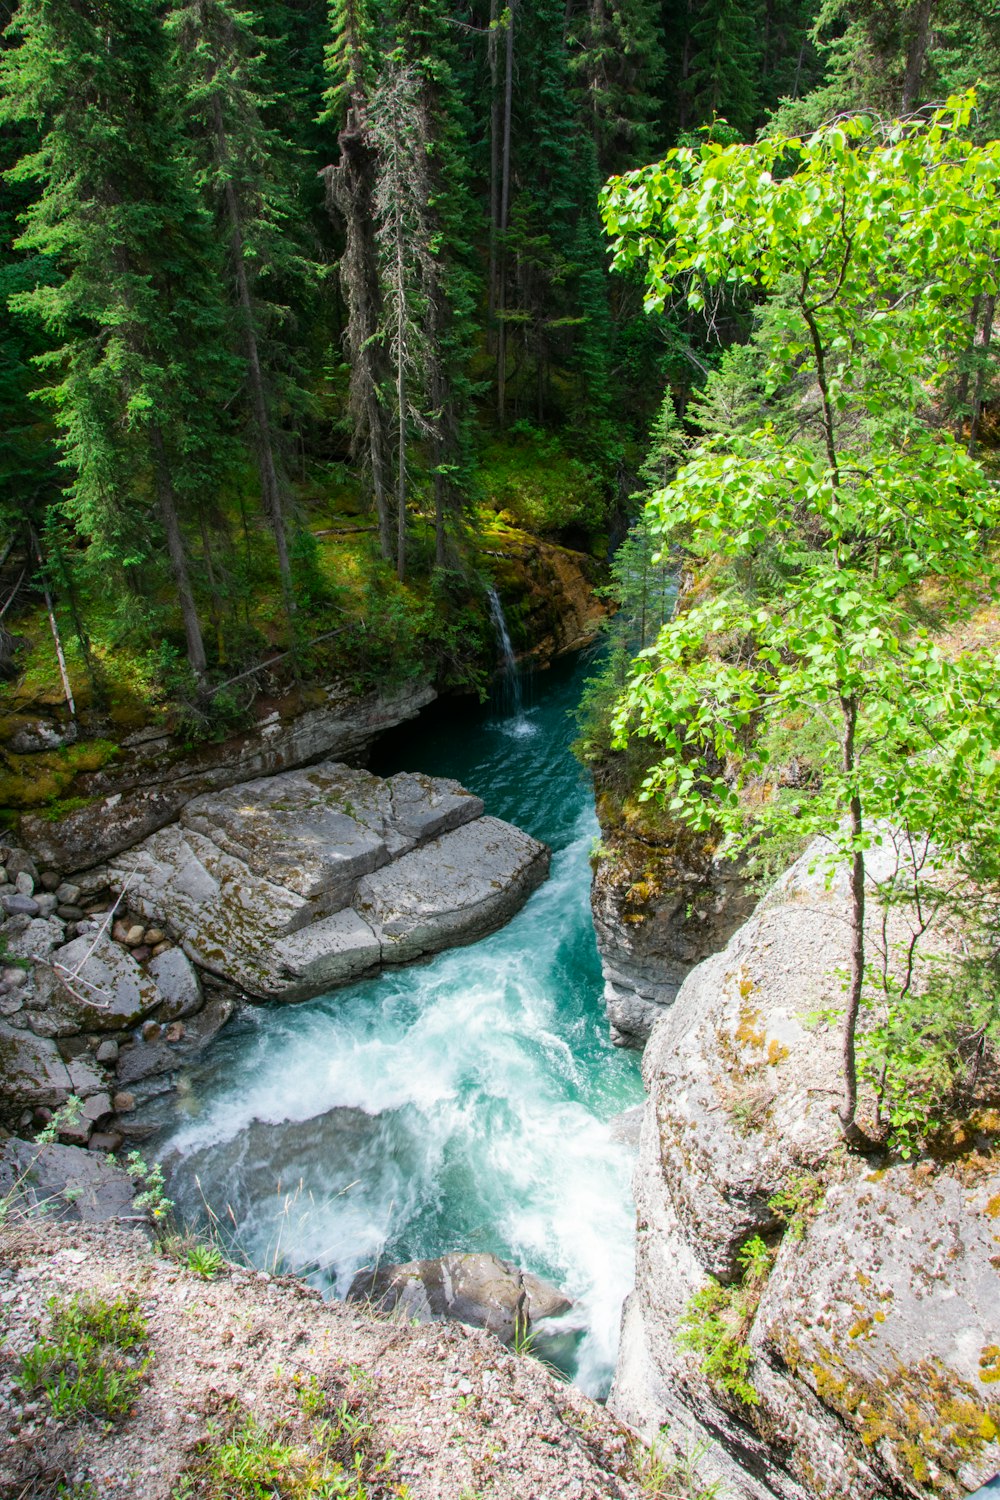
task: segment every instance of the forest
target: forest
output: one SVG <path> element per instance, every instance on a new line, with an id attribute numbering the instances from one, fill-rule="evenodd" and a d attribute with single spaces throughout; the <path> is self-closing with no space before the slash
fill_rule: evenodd
<path id="1" fill-rule="evenodd" d="M 597 204 L 602 184 L 686 143 L 751 141 L 759 132 L 803 131 L 853 108 L 907 116 L 974 83 L 980 88 L 974 130 L 991 135 L 1000 57 L 1000 12 L 942 0 L 692 0 L 684 7 L 647 0 L 472 0 L 267 0 L 240 8 L 226 0 L 28 0 L 2 8 L 0 211 L 0 671 L 48 690 L 55 683 L 54 630 L 67 702 L 165 704 L 191 737 L 224 733 L 246 710 L 265 663 L 285 681 L 335 674 L 363 683 L 427 669 L 443 683 L 481 689 L 491 656 L 481 551 L 505 524 L 608 558 L 679 441 L 752 402 L 760 290 L 733 286 L 716 300 L 710 322 L 678 298 L 649 309 L 640 268 L 611 262 Z M 977 298 L 974 371 L 966 359 L 955 398 L 978 440 L 988 396 L 989 308 Z"/>

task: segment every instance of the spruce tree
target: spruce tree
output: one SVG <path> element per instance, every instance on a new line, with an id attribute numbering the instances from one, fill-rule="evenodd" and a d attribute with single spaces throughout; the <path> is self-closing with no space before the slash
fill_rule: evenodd
<path id="1" fill-rule="evenodd" d="M 567 38 L 570 68 L 581 113 L 593 135 L 602 176 L 625 170 L 650 159 L 655 150 L 656 87 L 664 72 L 664 57 L 658 0 L 575 0 L 567 10 Z"/>
<path id="2" fill-rule="evenodd" d="M 228 249 L 228 290 L 246 373 L 246 393 L 263 510 L 273 532 L 286 611 L 291 616 L 295 603 L 288 542 L 288 495 L 280 457 L 279 399 L 290 394 L 287 373 L 290 360 L 285 338 L 291 313 L 284 300 L 290 285 L 308 278 L 308 267 L 296 244 L 295 206 L 286 185 L 301 165 L 293 148 L 266 125 L 261 112 L 267 101 L 261 82 L 261 53 L 248 15 L 224 0 L 178 0 L 167 16 L 167 30 L 174 40 L 175 86 L 201 188 Z"/>
<path id="3" fill-rule="evenodd" d="M 374 27 L 369 0 L 331 0 L 326 65 L 327 88 L 322 119 L 337 131 L 338 161 L 324 170 L 329 210 L 345 237 L 338 268 L 342 293 L 347 307 L 345 342 L 349 371 L 353 455 L 371 481 L 382 557 L 388 561 L 393 557 L 390 437 L 387 400 L 390 371 L 381 339 L 382 309 L 375 231 L 376 154 L 370 133 L 369 108 L 375 77 Z"/>
<path id="4" fill-rule="evenodd" d="M 37 120 L 41 144 L 12 170 L 13 180 L 39 182 L 41 194 L 26 212 L 20 246 L 49 257 L 62 276 L 56 284 L 40 286 L 13 299 L 14 307 L 32 314 L 59 345 L 45 360 L 54 382 L 45 392 L 56 412 L 65 460 L 72 474 L 67 510 L 90 545 L 90 563 L 126 572 L 153 552 L 158 542 L 143 513 L 141 497 L 153 492 L 183 620 L 188 660 L 197 679 L 205 675 L 206 657 L 182 521 L 185 502 L 218 482 L 219 434 L 214 415 L 227 398 L 224 335 L 216 295 L 218 267 L 206 221 L 181 161 L 176 134 L 163 106 L 165 47 L 156 7 L 148 0 L 23 0 L 12 30 L 23 40 L 0 61 L 0 120 Z"/>
<path id="5" fill-rule="evenodd" d="M 400 49 L 415 79 L 420 153 L 428 197 L 424 210 L 429 231 L 429 256 L 426 263 L 426 420 L 430 439 L 435 503 L 435 553 L 437 567 L 445 566 L 447 515 L 458 510 L 470 479 L 469 434 L 471 387 L 469 368 L 473 351 L 474 313 L 480 281 L 475 269 L 475 210 L 469 190 L 465 144 L 471 128 L 455 83 L 456 55 L 446 0 L 399 0 L 398 29 Z"/>

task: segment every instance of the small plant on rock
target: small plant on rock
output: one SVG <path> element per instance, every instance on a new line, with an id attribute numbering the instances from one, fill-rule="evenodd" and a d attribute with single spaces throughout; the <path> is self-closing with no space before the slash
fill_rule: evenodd
<path id="1" fill-rule="evenodd" d="M 197 1241 L 187 1248 L 185 1259 L 188 1269 L 204 1280 L 212 1280 L 224 1267 L 226 1262 L 221 1252 L 215 1245 Z"/>
<path id="2" fill-rule="evenodd" d="M 752 1355 L 747 1339 L 761 1294 L 773 1261 L 772 1251 L 759 1236 L 753 1236 L 744 1246 L 737 1257 L 744 1277 L 739 1284 L 724 1286 L 713 1278 L 689 1300 L 681 1317 L 681 1328 L 677 1338 L 678 1347 L 701 1354 L 700 1370 L 714 1387 L 731 1395 L 745 1405 L 757 1406 L 760 1398 L 750 1379 Z"/>

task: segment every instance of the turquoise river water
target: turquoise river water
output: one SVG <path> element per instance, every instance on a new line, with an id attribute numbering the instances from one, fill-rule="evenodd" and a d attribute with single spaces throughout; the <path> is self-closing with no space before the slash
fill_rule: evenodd
<path id="1" fill-rule="evenodd" d="M 616 1351 L 621 1303 L 631 1284 L 633 1251 L 632 1152 L 612 1138 L 612 1118 L 641 1100 L 638 1058 L 611 1047 L 601 1001 L 602 981 L 589 908 L 589 852 L 597 829 L 591 787 L 570 753 L 574 709 L 588 666 L 581 660 L 535 676 L 528 708 L 507 713 L 448 704 L 383 740 L 371 768 L 384 775 L 405 768 L 454 777 L 483 797 L 488 812 L 510 820 L 551 845 L 552 875 L 508 926 L 483 941 L 296 1006 L 253 1008 L 236 1020 L 182 1083 L 175 1120 L 156 1145 L 181 1215 L 197 1223 L 208 1203 L 254 1263 L 302 1273 L 329 1294 L 341 1295 L 362 1267 L 465 1250 L 489 1250 L 556 1281 L 575 1301 L 574 1310 L 538 1348 L 595 1396 L 607 1391 Z"/>

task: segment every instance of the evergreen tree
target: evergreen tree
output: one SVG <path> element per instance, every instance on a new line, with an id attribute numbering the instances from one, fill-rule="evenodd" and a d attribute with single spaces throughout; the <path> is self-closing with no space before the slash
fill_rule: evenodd
<path id="1" fill-rule="evenodd" d="M 292 147 L 264 124 L 259 47 L 247 13 L 236 10 L 227 0 L 178 0 L 166 21 L 175 43 L 176 86 L 201 186 L 228 247 L 228 284 L 245 367 L 252 440 L 260 479 L 262 507 L 273 531 L 286 610 L 294 613 L 295 602 L 288 543 L 288 496 L 280 459 L 279 397 L 290 393 L 277 377 L 279 360 L 287 369 L 290 359 L 283 337 L 291 315 L 283 299 L 289 284 L 307 277 L 307 265 L 297 249 L 293 201 L 285 185 L 300 164 Z"/>
<path id="2" fill-rule="evenodd" d="M 399 38 L 401 53 L 415 77 L 419 138 L 428 197 L 424 210 L 429 231 L 426 271 L 426 419 L 431 445 L 435 508 L 436 566 L 446 565 L 446 516 L 460 508 L 462 492 L 468 490 L 470 477 L 469 438 L 471 387 L 469 368 L 473 352 L 474 316 L 479 280 L 474 268 L 474 207 L 467 183 L 468 170 L 464 148 L 470 125 L 458 94 L 454 45 L 446 0 L 399 0 Z"/>
<path id="3" fill-rule="evenodd" d="M 602 177 L 631 167 L 648 159 L 655 152 L 655 122 L 658 106 L 655 90 L 664 72 L 664 57 L 657 0 L 578 0 L 568 8 L 567 31 L 571 74 L 575 82 L 580 109 L 593 135 Z"/>
<path id="4" fill-rule="evenodd" d="M 12 29 L 23 41 L 0 62 L 0 120 L 37 120 L 41 132 L 39 149 L 25 156 L 11 174 L 14 180 L 40 182 L 41 194 L 25 214 L 20 246 L 51 258 L 62 279 L 19 294 L 11 305 L 32 314 L 61 345 L 45 358 L 56 379 L 46 392 L 57 413 L 65 459 L 73 474 L 67 507 L 79 531 L 90 540 L 90 563 L 128 571 L 151 554 L 156 542 L 141 518 L 141 497 L 153 490 L 184 625 L 188 660 L 197 678 L 205 673 L 206 657 L 182 521 L 184 500 L 218 483 L 219 435 L 214 415 L 230 392 L 221 383 L 230 373 L 219 355 L 225 341 L 215 294 L 218 271 L 207 224 L 181 160 L 175 133 L 163 108 L 165 48 L 157 10 L 149 0 L 23 0 Z"/>
<path id="5" fill-rule="evenodd" d="M 347 312 L 345 342 L 349 367 L 352 452 L 371 482 L 382 556 L 389 561 L 393 556 L 390 437 L 386 396 L 390 378 L 381 337 L 382 309 L 375 231 L 376 154 L 370 135 L 369 107 L 375 74 L 373 22 L 368 0 L 330 0 L 330 40 L 326 50 L 327 90 L 324 96 L 324 121 L 338 129 L 339 162 L 325 169 L 329 209 L 343 230 L 344 246 L 338 269 Z"/>
<path id="6" fill-rule="evenodd" d="M 759 0 L 697 0 L 697 8 L 690 27 L 690 65 L 684 86 L 690 102 L 688 120 L 691 126 L 708 124 L 717 117 L 722 117 L 745 139 L 750 139 L 760 108 L 760 90 L 762 15 Z"/>

